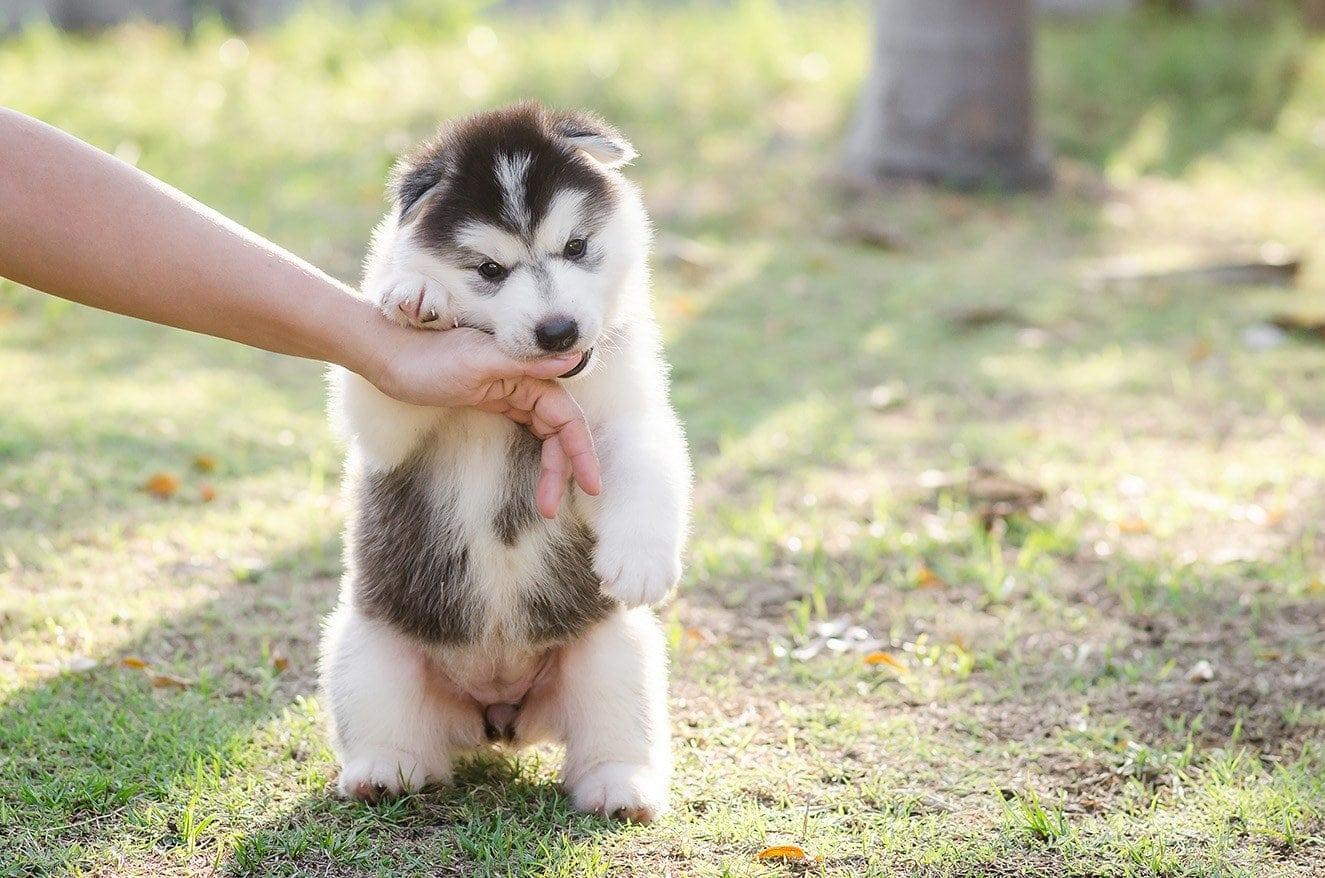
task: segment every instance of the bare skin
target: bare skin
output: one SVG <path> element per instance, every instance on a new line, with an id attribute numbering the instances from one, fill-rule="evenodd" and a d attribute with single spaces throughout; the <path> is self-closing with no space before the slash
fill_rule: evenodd
<path id="1" fill-rule="evenodd" d="M 407 403 L 431 406 L 472 406 L 509 417 L 543 440 L 542 471 L 535 496 L 542 515 L 554 516 L 571 477 L 590 495 L 601 488 L 599 467 L 589 430 L 575 401 L 554 379 L 576 365 L 578 355 L 517 362 L 499 351 L 489 336 L 471 329 L 425 332 L 393 325 L 345 286 L 309 264 L 165 184 L 63 132 L 14 111 L 0 108 L 0 274 L 31 288 L 97 308 L 235 341 L 274 352 L 337 364 L 359 374 L 389 395 Z"/>

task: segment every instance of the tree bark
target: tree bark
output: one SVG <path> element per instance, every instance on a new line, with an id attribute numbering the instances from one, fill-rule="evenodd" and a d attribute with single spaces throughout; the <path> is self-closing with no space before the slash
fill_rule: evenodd
<path id="1" fill-rule="evenodd" d="M 911 177 L 965 187 L 1035 188 L 1048 184 L 1050 177 L 1048 158 L 1036 137 L 1032 63 L 1032 0 L 876 0 L 874 61 L 846 146 L 843 165 L 849 178 Z"/>
<path id="2" fill-rule="evenodd" d="M 1195 0 L 1142 0 L 1142 6 L 1168 14 L 1183 14 L 1195 12 Z"/>
<path id="3" fill-rule="evenodd" d="M 1325 0 L 1301 0 L 1301 10 L 1303 25 L 1308 31 L 1317 32 L 1325 31 Z"/>

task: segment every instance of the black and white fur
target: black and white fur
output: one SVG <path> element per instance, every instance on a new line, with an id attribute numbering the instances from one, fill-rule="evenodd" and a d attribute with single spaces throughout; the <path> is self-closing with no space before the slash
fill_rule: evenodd
<path id="1" fill-rule="evenodd" d="M 351 372 L 333 372 L 337 417 L 349 443 L 347 563 L 340 604 L 327 622 L 321 672 L 342 768 L 338 788 L 345 795 L 369 800 L 449 779 L 454 755 L 498 740 L 524 744 L 548 739 L 565 744 L 564 783 L 577 809 L 647 822 L 666 811 L 671 767 L 664 639 L 650 606 L 664 598 L 678 580 L 689 513 L 690 466 L 684 437 L 669 402 L 667 375 L 648 289 L 649 224 L 638 192 L 618 171 L 635 153 L 621 135 L 591 114 L 555 112 L 525 103 L 454 122 L 400 163 L 392 183 L 395 206 L 376 231 L 362 289 L 393 320 L 428 327 L 471 326 L 491 333 L 502 350 L 520 359 L 546 355 L 548 321 L 560 328 L 552 344 L 592 355 L 581 372 L 563 381 L 588 417 L 603 468 L 603 493 L 593 498 L 573 488 L 554 520 L 544 520 L 533 507 L 540 444 L 510 420 L 473 409 L 421 408 L 394 401 Z"/>

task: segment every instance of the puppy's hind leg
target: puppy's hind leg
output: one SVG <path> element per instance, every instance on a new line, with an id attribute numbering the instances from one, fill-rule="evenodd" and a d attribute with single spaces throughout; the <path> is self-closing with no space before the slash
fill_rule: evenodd
<path id="1" fill-rule="evenodd" d="M 650 609 L 619 610 L 563 652 L 560 669 L 558 711 L 566 746 L 564 781 L 577 810 L 639 822 L 650 822 L 667 811 L 671 764 L 670 733 L 666 701 L 666 653 L 660 625 Z"/>
<path id="2" fill-rule="evenodd" d="M 342 765 L 338 786 L 341 795 L 371 802 L 419 789 L 431 781 L 448 781 L 451 775 L 446 704 L 433 695 L 427 660 L 420 650 L 388 627 L 364 616 L 351 605 L 341 604 L 329 620 L 324 636 L 322 664 L 323 689 L 333 721 L 335 746 Z"/>

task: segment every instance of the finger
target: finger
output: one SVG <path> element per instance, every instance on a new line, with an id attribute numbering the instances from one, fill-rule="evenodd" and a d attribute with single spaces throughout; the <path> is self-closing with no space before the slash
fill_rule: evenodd
<path id="1" fill-rule="evenodd" d="M 580 361 L 582 354 L 578 353 L 570 353 L 538 360 L 523 364 L 523 370 L 520 374 L 530 377 L 542 379 L 554 379 L 572 370 Z"/>
<path id="2" fill-rule="evenodd" d="M 563 455 L 569 459 L 576 482 L 587 495 L 596 496 L 601 492 L 601 471 L 599 462 L 588 427 L 582 420 L 572 420 L 563 426 L 556 434 L 556 441 Z"/>
<path id="3" fill-rule="evenodd" d="M 548 439 L 543 442 L 541 458 L 542 467 L 535 497 L 537 509 L 545 519 L 554 519 L 564 496 L 569 474 L 569 465 L 560 445 L 555 439 Z"/>
<path id="4" fill-rule="evenodd" d="M 574 400 L 559 386 L 553 385 L 535 399 L 532 408 L 534 418 L 531 427 L 539 436 L 548 437 L 554 434 L 565 456 L 569 459 L 577 483 L 588 495 L 595 496 L 601 492 L 601 476 L 600 465 L 589 428 Z"/>
<path id="5" fill-rule="evenodd" d="M 529 410 L 534 416 L 529 428 L 538 436 L 544 439 L 556 436 L 565 454 L 569 458 L 576 482 L 586 494 L 597 495 L 601 490 L 601 470 L 589 428 L 577 403 L 561 385 L 545 381 L 522 381 L 507 399 L 513 408 Z"/>
<path id="6" fill-rule="evenodd" d="M 481 354 L 470 359 L 471 363 L 480 380 L 515 379 L 525 377 L 541 379 L 552 379 L 564 374 L 574 368 L 580 360 L 581 354 L 570 353 L 536 360 L 518 360 L 503 353 L 485 337 L 487 344 L 479 343 Z"/>

